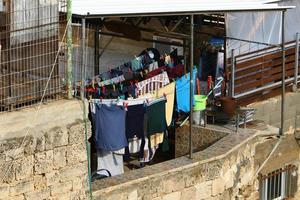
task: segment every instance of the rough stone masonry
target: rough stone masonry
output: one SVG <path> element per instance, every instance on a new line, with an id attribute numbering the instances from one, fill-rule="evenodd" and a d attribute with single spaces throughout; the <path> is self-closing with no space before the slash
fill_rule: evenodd
<path id="1" fill-rule="evenodd" d="M 32 117 L 36 111 L 34 109 L 4 114 L 7 117 L 1 121 L 3 127 L 9 123 L 15 121 L 15 125 L 11 129 L 1 130 L 0 149 L 0 164 L 1 168 L 0 177 L 0 199 L 10 200 L 24 200 L 47 199 L 51 200 L 74 199 L 87 199 L 86 195 L 87 187 L 87 157 L 83 121 L 79 118 L 82 118 L 82 111 L 79 102 L 56 102 L 55 105 L 48 105 L 42 108 L 38 119 L 33 122 L 34 128 L 29 128 L 21 129 L 26 125 L 27 117 L 22 117 L 31 113 Z M 48 121 L 44 123 L 39 122 L 41 117 Z M 62 118 L 56 116 L 61 116 L 61 111 L 66 115 Z M 20 122 L 19 131 L 17 129 Z M 8 132 L 14 129 L 14 132 Z M 28 134 L 24 134 L 27 130 Z M 33 124 L 27 123 L 31 126 Z"/>

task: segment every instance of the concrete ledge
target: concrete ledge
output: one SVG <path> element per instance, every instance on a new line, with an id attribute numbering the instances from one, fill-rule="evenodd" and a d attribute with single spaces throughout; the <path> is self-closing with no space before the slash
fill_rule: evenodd
<path id="1" fill-rule="evenodd" d="M 241 146 L 245 145 L 250 142 L 256 140 L 260 136 L 267 134 L 271 134 L 274 129 L 269 129 L 267 126 L 264 131 L 247 129 L 245 130 L 241 129 L 239 133 L 231 133 L 220 140 L 206 149 L 200 152 L 194 153 L 194 157 L 192 160 L 185 156 L 175 159 L 158 164 L 135 170 L 128 172 L 125 174 L 118 176 L 101 180 L 97 180 L 93 185 L 93 194 L 96 196 L 106 194 L 115 191 L 121 191 L 125 188 L 133 186 L 142 185 L 146 182 L 149 181 L 166 176 L 189 169 L 193 169 L 195 167 L 205 165 L 216 162 L 222 166 L 221 162 L 225 157 L 238 150 Z M 207 169 L 210 170 L 214 169 Z"/>
<path id="2" fill-rule="evenodd" d="M 82 108 L 82 102 L 77 100 L 59 100 L 61 101 L 52 102 L 46 105 L 42 105 L 39 111 L 37 110 L 38 106 L 25 109 L 18 111 L 3 113 L 0 114 L 0 140 L 3 140 L 16 137 L 21 137 L 25 135 L 33 135 L 41 132 L 45 132 L 50 129 L 54 127 L 63 127 L 67 125 L 83 119 Z"/>

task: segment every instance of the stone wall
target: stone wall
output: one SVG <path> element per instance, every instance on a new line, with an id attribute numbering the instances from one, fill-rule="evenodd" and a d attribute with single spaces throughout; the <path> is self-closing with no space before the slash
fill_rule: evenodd
<path id="1" fill-rule="evenodd" d="M 81 112 L 80 103 L 75 101 L 68 102 L 57 102 L 47 106 L 42 106 L 40 118 L 49 119 L 48 124 L 37 123 L 40 120 L 34 120 L 35 109 L 30 109 L 12 113 L 5 113 L 0 116 L 4 118 L 15 119 L 16 125 L 23 120 L 23 127 L 26 127 L 27 118 L 22 118 L 24 113 L 32 113 L 31 124 L 34 124 L 33 128 L 17 131 L 17 126 L 10 129 L 2 130 L 0 144 L 0 164 L 1 168 L 0 179 L 0 199 L 22 200 L 49 199 L 86 199 L 87 181 L 86 182 L 87 172 L 87 158 L 83 122 L 79 114 Z M 56 126 L 48 126 L 53 122 L 62 115 L 69 118 L 56 123 Z M 69 109 L 73 110 L 75 107 L 78 114 L 72 112 L 68 112 Z M 2 128 L 9 122 L 2 121 Z M 49 106 L 51 111 L 46 113 L 45 109 L 49 111 Z M 66 121 L 74 123 L 65 124 Z"/>
<path id="2" fill-rule="evenodd" d="M 210 126 L 208 125 L 207 127 L 195 126 L 192 127 L 192 142 L 193 148 L 195 151 L 199 151 L 203 150 L 217 141 L 230 133 L 228 130 L 223 130 L 221 131 L 219 127 Z M 188 124 L 183 126 L 179 128 L 176 128 L 175 139 L 175 158 L 180 157 L 189 153 L 189 128 Z"/>
<path id="3" fill-rule="evenodd" d="M 280 127 L 281 117 L 281 98 L 282 97 L 278 96 L 277 97 L 271 98 L 265 101 L 254 103 L 248 106 L 249 107 L 254 108 L 258 111 L 256 111 L 255 119 L 264 121 L 265 123 L 279 128 Z M 285 121 L 285 125 L 284 130 L 286 131 L 290 129 L 294 129 L 295 127 L 300 128 L 300 93 L 287 93 L 286 96 L 286 102 Z"/>
<path id="4" fill-rule="evenodd" d="M 274 146 L 279 140 L 275 135 L 273 138 L 274 129 L 268 129 L 254 132 L 248 132 L 236 134 L 230 134 L 203 151 L 194 154 L 193 160 L 183 157 L 141 169 L 133 171 L 118 177 L 97 181 L 93 186 L 93 194 L 95 199 L 102 199 L 111 200 L 115 199 L 122 200 L 189 200 L 212 199 L 259 199 L 257 172 L 263 161 L 268 157 Z M 287 164 L 294 164 L 299 168 L 299 146 L 295 141 L 294 136 L 290 134 L 281 139 L 277 149 L 266 164 L 259 173 L 267 173 Z M 299 193 L 297 196 L 293 199 L 299 199 Z M 284 163 L 280 162 L 284 160 Z"/>

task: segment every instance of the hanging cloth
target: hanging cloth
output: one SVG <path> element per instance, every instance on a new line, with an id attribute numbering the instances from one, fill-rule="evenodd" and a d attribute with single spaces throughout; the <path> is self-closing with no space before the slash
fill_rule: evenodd
<path id="1" fill-rule="evenodd" d="M 188 73 L 188 74 L 181 77 L 180 79 L 176 80 L 176 92 L 177 110 L 179 111 L 186 112 L 190 112 L 190 73 Z M 193 83 L 195 83 L 196 79 L 197 70 L 196 67 L 193 71 Z M 193 92 L 192 97 L 194 96 L 195 84 L 193 84 Z"/>
<path id="2" fill-rule="evenodd" d="M 95 127 L 95 140 L 97 149 L 109 151 L 116 151 L 121 149 L 127 146 L 127 141 L 125 133 L 125 120 L 126 112 L 124 108 L 119 106 L 114 105 L 96 104 L 95 109 L 96 107 L 95 121 L 94 119 Z"/>
<path id="3" fill-rule="evenodd" d="M 174 107 L 175 91 L 175 82 L 173 82 L 168 85 L 164 87 L 159 89 L 157 93 L 157 97 L 161 97 L 165 95 L 166 95 L 167 102 L 166 103 L 166 108 L 165 112 L 166 116 L 166 122 L 167 126 L 170 126 L 172 121 L 173 111 Z"/>
<path id="4" fill-rule="evenodd" d="M 146 128 L 147 132 L 147 136 L 150 136 L 157 133 L 161 133 L 165 131 L 167 127 L 166 126 L 166 121 L 165 116 L 166 108 L 165 110 L 166 101 L 164 100 L 159 100 L 161 101 L 154 102 L 147 106 L 146 113 L 146 118 L 147 124 L 146 122 L 147 127 Z"/>
<path id="5" fill-rule="evenodd" d="M 137 88 L 138 95 L 143 95 L 145 94 L 154 92 L 159 89 L 170 83 L 167 73 L 168 72 L 164 72 L 162 73 L 157 75 L 146 80 L 140 82 L 136 84 Z"/>

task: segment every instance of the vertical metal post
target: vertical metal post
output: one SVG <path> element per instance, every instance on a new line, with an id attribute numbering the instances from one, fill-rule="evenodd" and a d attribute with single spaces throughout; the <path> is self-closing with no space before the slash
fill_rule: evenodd
<path id="1" fill-rule="evenodd" d="M 72 41 L 72 0 L 67 0 L 67 52 L 68 50 L 67 57 L 67 93 L 68 99 L 71 99 L 72 97 L 72 81 L 73 77 L 72 57 L 73 52 Z"/>
<path id="2" fill-rule="evenodd" d="M 226 23 L 224 25 L 224 36 L 225 34 L 224 39 L 224 59 L 223 63 L 224 61 L 223 65 L 224 71 L 225 73 L 227 69 L 226 70 L 227 58 L 227 30 L 226 32 L 227 28 Z M 225 21 L 227 18 L 227 14 L 225 14 Z"/>
<path id="3" fill-rule="evenodd" d="M 293 91 L 296 92 L 297 90 L 298 79 L 298 75 L 299 71 L 298 72 L 299 66 L 299 33 L 296 33 L 296 40 L 295 55 L 295 66 L 294 81 Z"/>
<path id="4" fill-rule="evenodd" d="M 282 29 L 282 48 L 282 90 L 281 99 L 282 97 L 281 106 L 281 124 L 280 133 L 278 134 L 283 135 L 284 133 L 284 129 L 285 111 L 285 73 L 286 75 L 285 70 L 285 11 L 282 11 L 282 25 L 281 23 Z"/>
<path id="5" fill-rule="evenodd" d="M 82 39 L 81 43 L 82 47 L 82 57 L 81 76 L 81 90 L 80 92 L 83 105 L 83 117 L 85 128 L 85 141 L 87 150 L 86 150 L 88 165 L 88 173 L 89 191 L 89 195 L 90 199 L 93 199 L 92 195 L 91 180 L 91 169 L 90 150 L 90 145 L 88 141 L 87 134 L 87 112 L 85 102 L 85 88 L 86 72 L 87 60 L 86 55 L 87 57 L 86 48 L 86 19 L 84 18 L 82 18 Z"/>
<path id="6" fill-rule="evenodd" d="M 235 91 L 234 92 L 235 86 L 235 58 L 234 49 L 232 49 L 231 52 L 231 85 L 230 89 L 231 87 L 230 96 L 233 97 L 234 97 Z"/>
<path id="7" fill-rule="evenodd" d="M 193 115 L 193 78 L 194 52 L 194 15 L 191 15 L 190 33 L 191 34 L 190 37 L 191 37 L 190 40 L 190 116 L 189 133 L 189 142 L 190 154 L 189 156 L 191 160 L 192 158 L 193 151 L 192 140 L 192 133 Z"/>
<path id="8" fill-rule="evenodd" d="M 84 96 L 85 86 L 85 74 L 86 58 L 86 19 L 84 18 L 82 18 L 82 43 L 81 41 L 82 49 L 82 58 L 81 75 L 81 87 L 80 87 L 81 89 L 80 93 L 81 95 L 81 99 L 84 100 L 85 94 Z"/>
<path id="9" fill-rule="evenodd" d="M 100 28 L 98 24 L 95 30 L 94 43 L 94 66 L 95 64 L 94 69 L 94 75 L 99 75 L 99 30 Z"/>

